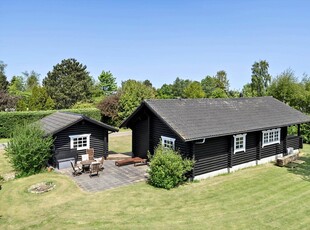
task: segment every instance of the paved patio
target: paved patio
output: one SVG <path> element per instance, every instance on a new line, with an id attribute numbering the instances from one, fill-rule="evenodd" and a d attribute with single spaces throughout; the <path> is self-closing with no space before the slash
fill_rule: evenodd
<path id="1" fill-rule="evenodd" d="M 90 192 L 94 192 L 106 190 L 135 183 L 135 182 L 144 181 L 146 180 L 145 175 L 148 166 L 145 165 L 141 165 L 134 167 L 134 165 L 128 165 L 120 167 L 115 166 L 115 160 L 105 160 L 104 163 L 104 170 L 99 172 L 99 177 L 95 176 L 90 178 L 88 173 L 83 173 L 82 175 L 74 177 L 72 175 L 72 169 L 70 168 L 66 169 L 58 170 L 59 172 L 67 175 L 73 179 L 83 190 Z"/>

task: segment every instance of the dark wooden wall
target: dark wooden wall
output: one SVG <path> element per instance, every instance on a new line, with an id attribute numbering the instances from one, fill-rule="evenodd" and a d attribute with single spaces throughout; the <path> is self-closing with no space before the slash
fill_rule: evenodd
<path id="1" fill-rule="evenodd" d="M 147 158 L 147 153 L 149 149 L 149 121 L 148 117 L 145 117 L 145 118 L 138 121 L 136 123 L 132 128 L 132 148 L 133 156 L 136 157 Z"/>
<path id="2" fill-rule="evenodd" d="M 297 149 L 302 148 L 302 146 L 300 146 L 300 143 L 303 143 L 300 141 L 301 137 L 297 136 L 288 136 L 287 139 L 287 148 L 290 147 L 294 147 L 292 148 Z"/>
<path id="3" fill-rule="evenodd" d="M 155 115 L 151 115 L 153 116 L 150 116 L 150 144 L 149 142 L 150 149 L 150 153 L 152 154 L 154 153 L 154 149 L 158 144 L 160 141 L 161 136 L 167 136 L 165 137 L 175 138 L 175 149 L 180 151 L 180 152 L 184 157 L 191 158 L 192 154 L 190 150 L 190 143 L 185 142 L 178 136 L 162 121 L 157 117 Z"/>
<path id="4" fill-rule="evenodd" d="M 230 138 L 227 136 L 223 137 L 222 137 L 207 139 L 206 140 L 204 144 L 195 144 L 194 149 L 195 161 L 195 165 L 194 172 L 195 176 L 214 171 L 226 168 L 228 168 L 228 153 L 230 150 Z"/>
<path id="5" fill-rule="evenodd" d="M 250 133 L 247 133 L 246 138 L 246 151 L 244 152 L 236 152 L 236 153 L 232 155 L 232 166 L 233 166 L 249 162 L 254 161 L 257 159 L 257 150 L 259 134 L 258 132 L 254 132 Z M 232 145 L 234 144 L 232 141 Z"/>
<path id="6" fill-rule="evenodd" d="M 90 139 L 90 148 L 94 148 L 95 152 L 95 157 L 98 157 L 107 156 L 108 152 L 108 130 L 105 129 L 101 127 L 91 123 L 87 121 L 81 121 L 56 134 L 55 137 L 56 138 L 54 142 L 55 150 L 64 152 L 70 150 L 70 137 L 68 136 L 74 135 L 87 134 L 91 134 Z M 80 155 L 85 154 L 87 150 L 79 150 L 77 151 L 78 155 L 78 160 L 82 159 L 81 158 Z"/>
<path id="7" fill-rule="evenodd" d="M 241 152 L 233 153 L 234 142 L 233 141 L 233 136 L 218 137 L 214 138 L 206 139 L 205 144 L 194 144 L 194 155 L 196 163 L 195 164 L 194 175 L 197 176 L 206 173 L 230 167 L 272 156 L 282 153 L 285 153 L 285 143 L 287 132 L 287 128 L 282 126 L 281 131 L 280 144 L 275 144 L 267 146 L 263 148 L 261 146 L 262 131 L 247 133 L 246 140 L 246 152 Z M 291 141 L 297 146 L 299 143 L 297 138 Z"/>

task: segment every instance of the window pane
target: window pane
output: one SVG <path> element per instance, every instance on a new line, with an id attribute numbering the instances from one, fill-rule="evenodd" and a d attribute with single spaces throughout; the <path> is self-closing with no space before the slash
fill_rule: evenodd
<path id="1" fill-rule="evenodd" d="M 270 132 L 269 138 L 269 142 L 273 142 L 274 140 L 274 133 L 272 132 Z"/>

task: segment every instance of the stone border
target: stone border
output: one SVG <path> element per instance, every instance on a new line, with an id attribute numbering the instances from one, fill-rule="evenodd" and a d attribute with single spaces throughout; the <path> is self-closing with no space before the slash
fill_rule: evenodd
<path id="1" fill-rule="evenodd" d="M 29 187 L 28 190 L 29 193 L 33 193 L 38 194 L 46 192 L 53 190 L 56 186 L 57 185 L 53 182 L 42 182 L 35 184 Z"/>

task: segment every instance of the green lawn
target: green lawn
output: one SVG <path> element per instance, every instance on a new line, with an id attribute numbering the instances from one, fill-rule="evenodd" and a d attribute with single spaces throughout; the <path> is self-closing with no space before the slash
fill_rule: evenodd
<path id="1" fill-rule="evenodd" d="M 154 188 L 142 182 L 137 184 L 97 193 L 87 193 L 80 190 L 69 177 L 53 173 L 46 173 L 16 180 L 5 183 L 0 193 L 0 229 L 7 229 L 190 229 L 309 229 L 310 223 L 310 183 L 309 176 L 301 175 L 297 172 L 293 173 L 286 168 L 277 167 L 272 164 L 267 164 L 238 171 L 234 173 L 184 185 L 170 191 Z M 30 194 L 26 191 L 29 186 L 42 181 L 54 181 L 57 189 L 41 195 Z M 305 149 L 309 154 L 310 147 L 306 145 Z M 310 155 L 303 159 L 310 160 Z"/>
<path id="2" fill-rule="evenodd" d="M 14 170 L 12 168 L 11 166 L 8 162 L 6 157 L 4 155 L 4 150 L 0 150 L 0 176 L 6 173 L 8 173 Z"/>
<path id="3" fill-rule="evenodd" d="M 109 150 L 112 151 L 119 153 L 124 153 L 131 152 L 132 150 L 132 137 L 131 135 L 128 135 L 120 137 L 114 136 L 109 136 Z"/>

